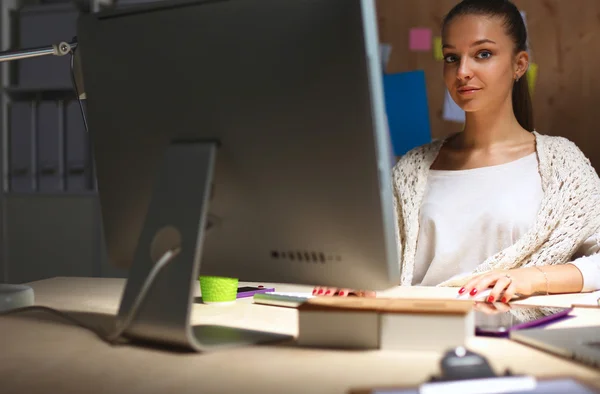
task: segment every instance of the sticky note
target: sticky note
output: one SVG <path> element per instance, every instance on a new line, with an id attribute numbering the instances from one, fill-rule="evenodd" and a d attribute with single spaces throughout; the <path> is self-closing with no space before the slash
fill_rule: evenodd
<path id="1" fill-rule="evenodd" d="M 538 71 L 538 65 L 535 63 L 530 63 L 529 67 L 527 71 L 527 80 L 528 82 L 530 95 L 532 95 L 533 96 L 537 79 Z"/>
<path id="2" fill-rule="evenodd" d="M 382 65 L 382 69 L 385 74 L 389 60 L 391 56 L 392 46 L 389 44 L 383 43 L 381 44 L 380 45 L 380 58 Z"/>
<path id="3" fill-rule="evenodd" d="M 432 43 L 432 33 L 431 29 L 425 28 L 412 28 L 409 33 L 409 46 L 410 50 L 415 51 L 430 51 Z"/>
<path id="4" fill-rule="evenodd" d="M 449 121 L 464 123 L 465 121 L 465 114 L 463 110 L 455 103 L 447 89 L 446 90 L 443 108 L 443 119 Z"/>
<path id="5" fill-rule="evenodd" d="M 383 76 L 385 101 L 390 137 L 395 156 L 401 156 L 412 148 L 431 142 L 431 135 L 425 75 L 423 69 L 401 73 L 387 74 Z"/>
<path id="6" fill-rule="evenodd" d="M 438 36 L 435 36 L 433 40 L 433 49 L 434 59 L 437 61 L 442 61 L 444 58 L 442 48 L 442 38 Z"/>

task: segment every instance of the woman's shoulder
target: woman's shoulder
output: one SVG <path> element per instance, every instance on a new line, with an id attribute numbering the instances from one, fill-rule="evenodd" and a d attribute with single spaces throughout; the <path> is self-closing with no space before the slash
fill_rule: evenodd
<path id="1" fill-rule="evenodd" d="M 400 157 L 394 168 L 394 173 L 400 172 L 413 171 L 418 169 L 426 163 L 436 156 L 444 140 L 442 139 L 435 139 L 428 143 L 413 148 Z"/>
<path id="2" fill-rule="evenodd" d="M 589 164 L 589 160 L 578 146 L 572 141 L 566 137 L 560 136 L 555 136 L 542 134 L 536 131 L 537 143 L 542 146 L 540 148 L 549 156 L 550 160 L 562 160 L 567 159 L 578 160 L 582 160 Z"/>
<path id="3" fill-rule="evenodd" d="M 574 142 L 565 137 L 557 136 L 542 135 L 536 132 L 537 141 L 539 146 L 538 151 L 538 156 L 540 160 L 540 170 L 547 175 L 551 173 L 558 174 L 569 179 L 573 182 L 580 183 L 582 182 L 594 188 L 594 193 L 600 193 L 600 178 L 597 171 L 592 164 L 590 160 Z"/>

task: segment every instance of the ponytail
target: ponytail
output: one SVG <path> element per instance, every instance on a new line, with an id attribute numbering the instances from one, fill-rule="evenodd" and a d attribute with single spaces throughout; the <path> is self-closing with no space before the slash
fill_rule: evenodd
<path id="1" fill-rule="evenodd" d="M 512 94 L 513 111 L 516 118 L 520 125 L 526 130 L 532 132 L 534 131 L 534 122 L 531 96 L 529 90 L 529 86 L 526 73 L 519 80 L 514 83 Z"/>

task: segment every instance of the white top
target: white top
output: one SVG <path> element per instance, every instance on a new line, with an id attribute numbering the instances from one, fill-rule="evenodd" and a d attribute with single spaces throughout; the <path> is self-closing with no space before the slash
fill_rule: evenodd
<path id="1" fill-rule="evenodd" d="M 427 185 L 420 212 L 420 221 L 412 285 L 434 286 L 452 277 L 469 274 L 488 257 L 511 245 L 531 228 L 538 214 L 543 195 L 536 152 L 525 157 L 505 164 L 466 170 L 449 171 L 429 170 Z M 596 234 L 585 241 L 576 254 L 572 263 L 581 271 L 584 279 L 584 291 L 600 290 L 600 239 L 600 234 Z"/>

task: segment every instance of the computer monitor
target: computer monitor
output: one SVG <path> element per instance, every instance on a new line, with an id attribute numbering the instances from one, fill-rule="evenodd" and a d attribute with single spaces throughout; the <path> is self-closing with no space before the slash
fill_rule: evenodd
<path id="1" fill-rule="evenodd" d="M 105 240 L 111 263 L 130 269 L 119 315 L 122 319 L 129 318 L 139 293 L 148 290 L 126 333 L 133 337 L 205 350 L 215 339 L 199 340 L 197 335 L 210 335 L 188 327 L 189 315 L 199 274 L 235 277 L 239 280 L 317 285 L 379 290 L 397 285 L 400 281 L 391 176 L 392 157 L 384 110 L 376 16 L 374 0 L 199 0 L 170 1 L 82 16 L 78 24 L 78 38 Z M 143 288 L 154 265 L 169 251 L 179 252 L 154 280 L 148 289 Z"/>

